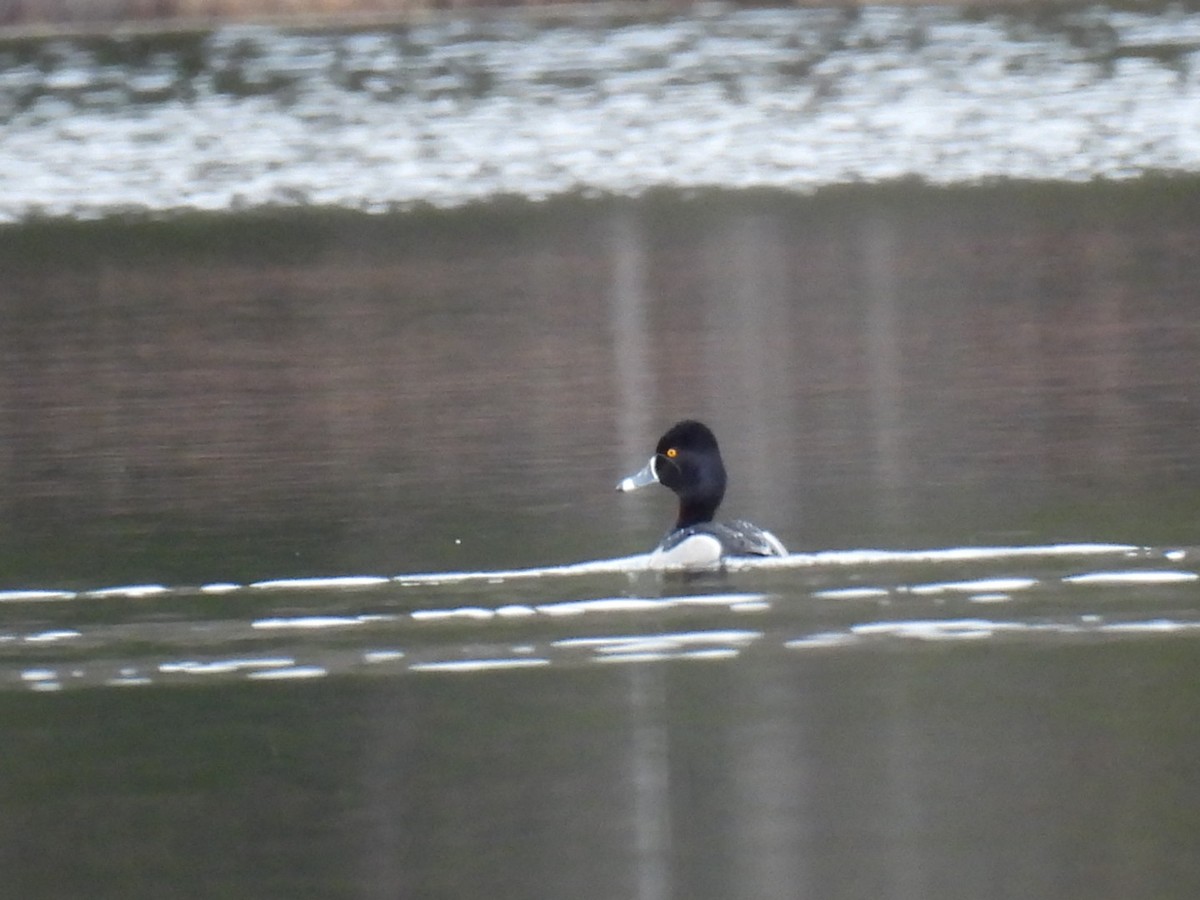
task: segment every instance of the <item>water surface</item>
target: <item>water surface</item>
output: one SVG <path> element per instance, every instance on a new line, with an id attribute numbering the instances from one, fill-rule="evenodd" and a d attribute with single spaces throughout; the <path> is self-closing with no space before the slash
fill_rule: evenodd
<path id="1" fill-rule="evenodd" d="M 665 23 L 454 24 L 350 36 L 229 30 L 172 44 L 70 41 L 5 47 L 0 161 L 0 272 L 0 710 L 5 724 L 0 850 L 6 890 L 22 897 L 1134 897 L 1193 898 L 1200 887 L 1197 694 L 1200 335 L 1193 308 L 1199 273 L 1192 15 L 1082 11 L 1039 17 L 873 8 L 860 14 L 783 11 L 713 14 Z M 794 553 L 785 561 L 683 579 L 644 571 L 644 556 L 672 519 L 666 491 L 617 496 L 615 480 L 643 463 L 662 429 L 686 414 L 714 425 L 732 474 L 726 510 L 770 527 Z M 958 184 L 1008 175 L 1045 181 L 939 188 L 892 181 L 902 175 Z M 455 208 L 363 215 L 416 200 Z"/>
<path id="2" fill-rule="evenodd" d="M 48 650 L 57 661 L 24 670 L 28 684 L 58 689 L 0 693 L 6 728 L 3 847 L 10 886 L 25 896 L 357 896 L 793 897 L 798 896 L 981 897 L 1189 897 L 1197 884 L 1197 779 L 1195 556 L 1113 547 L 1060 547 L 1032 553 L 816 560 L 772 574 L 744 572 L 720 588 L 624 591 L 647 602 L 638 610 L 591 601 L 566 614 L 560 598 L 514 617 L 511 604 L 592 591 L 605 578 L 542 574 L 552 590 L 511 577 L 478 591 L 458 581 L 434 590 L 397 582 L 371 588 L 268 586 L 223 608 L 177 593 L 48 601 L 81 632 Z M 249 606 L 266 618 L 237 623 Z M 73 661 L 72 640 L 89 646 Z"/>
<path id="3" fill-rule="evenodd" d="M 7 884 L 23 896 L 609 896 L 1192 897 L 1200 884 L 1197 699 L 1197 357 L 1194 185 L 1182 180 L 1108 186 L 830 192 L 810 199 L 757 195 L 489 206 L 411 216 L 283 215 L 25 226 L 5 232 L 3 290 L 0 695 L 7 735 L 0 844 Z M 727 509 L 771 527 L 797 554 L 782 564 L 687 580 L 637 570 L 672 515 L 666 492 L 617 496 L 614 481 L 646 458 L 660 429 L 684 413 L 712 422 L 734 473 Z"/>

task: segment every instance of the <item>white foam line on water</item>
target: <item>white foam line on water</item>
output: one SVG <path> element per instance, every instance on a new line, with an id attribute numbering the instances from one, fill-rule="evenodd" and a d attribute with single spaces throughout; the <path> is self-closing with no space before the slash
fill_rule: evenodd
<path id="1" fill-rule="evenodd" d="M 374 587 L 380 585 L 390 583 L 391 579 L 383 576 L 335 576 L 331 577 L 295 578 L 272 579 L 250 583 L 249 588 L 256 590 L 324 590 Z"/>
<path id="2" fill-rule="evenodd" d="M 756 604 L 768 600 L 768 595 L 761 593 L 721 593 L 715 594 L 681 595 L 661 598 L 660 602 L 674 606 L 734 606 L 744 604 Z"/>
<path id="3" fill-rule="evenodd" d="M 515 580 L 654 572 L 651 553 L 563 565 L 504 570 L 414 573 L 390 576 L 368 575 L 268 579 L 245 584 L 212 581 L 197 588 L 172 588 L 159 584 L 122 585 L 79 591 L 34 589 L 0 590 L 0 602 L 30 602 L 79 599 L 142 598 L 195 590 L 205 594 L 220 594 L 244 590 L 267 591 L 307 591 L 367 589 L 389 584 L 404 586 L 451 585 L 479 582 L 497 584 Z M 727 561 L 726 568 L 732 571 L 754 570 L 803 569 L 816 566 L 846 567 L 890 564 L 964 562 L 1043 557 L 1096 556 L 1113 555 L 1130 556 L 1148 552 L 1147 548 L 1126 544 L 1074 543 L 1030 546 L 937 548 L 922 550 L 833 550 L 794 554 L 778 558 L 746 558 Z M 817 592 L 814 596 L 831 599 L 865 597 L 868 588 L 846 588 Z M 515 604 L 509 610 L 510 614 L 531 614 Z M 1169 551 L 1166 558 L 1182 558 L 1184 551 Z M 1180 573 L 1179 580 L 1192 580 L 1196 573 Z M 675 602 L 699 603 L 705 600 L 675 598 Z M 752 598 L 743 602 L 760 603 L 762 598 Z M 1086 576 L 1073 576 L 1081 582 Z"/>
<path id="4" fill-rule="evenodd" d="M 676 641 L 654 636 L 649 636 L 643 639 L 596 644 L 592 648 L 595 653 L 605 655 L 612 655 L 634 653 L 671 653 L 679 651 L 683 645 Z"/>
<path id="5" fill-rule="evenodd" d="M 745 613 L 761 612 L 770 610 L 771 604 L 765 600 L 743 601 L 739 601 L 730 605 L 729 609 L 734 612 Z"/>
<path id="6" fill-rule="evenodd" d="M 161 663 L 158 667 L 159 671 L 165 674 L 226 674 L 244 670 L 279 669 L 293 667 L 296 661 L 290 657 L 229 659 L 202 662 L 193 660 L 186 660 Z"/>
<path id="7" fill-rule="evenodd" d="M 789 649 L 808 649 L 825 648 L 841 646 L 855 641 L 856 637 L 848 632 L 821 632 L 787 641 L 783 645 Z"/>
<path id="8" fill-rule="evenodd" d="M 656 652 L 628 652 L 630 653 L 602 656 L 596 656 L 591 658 L 590 662 L 607 664 L 616 663 L 643 663 L 664 661 L 674 658 L 675 654 Z"/>
<path id="9" fill-rule="evenodd" d="M 1014 577 L 1015 578 L 998 578 L 932 583 L 909 586 L 908 593 L 919 595 L 931 595 L 945 593 L 981 593 L 1010 592 L 1026 590 L 1038 584 L 1038 579 Z"/>
<path id="10" fill-rule="evenodd" d="M 541 667 L 551 665 L 550 659 L 524 657 L 522 658 L 489 658 L 418 663 L 409 666 L 409 671 L 420 672 L 474 672 L 505 669 Z"/>
<path id="11" fill-rule="evenodd" d="M 375 622 L 396 620 L 397 616 L 377 614 L 365 614 L 357 616 L 324 616 L 276 617 L 256 620 L 251 623 L 251 627 L 257 629 L 319 629 L 349 627 Z"/>
<path id="12" fill-rule="evenodd" d="M 62 590 L 9 590 L 0 592 L 0 603 L 7 602 L 31 602 L 69 600 L 74 599 L 78 596 L 77 592 Z"/>
<path id="13" fill-rule="evenodd" d="M 599 652 L 607 652 L 600 648 L 623 647 L 633 648 L 650 647 L 654 648 L 665 647 L 676 650 L 683 649 L 691 645 L 720 644 L 745 645 L 762 637 L 763 632 L 752 630 L 720 630 L 633 635 L 564 638 L 552 642 L 552 646 L 559 648 L 591 648 Z"/>
<path id="14" fill-rule="evenodd" d="M 753 611 L 769 608 L 764 593 L 739 593 L 735 594 L 712 594 L 655 598 L 637 597 L 612 597 L 547 603 L 532 607 L 525 605 L 508 605 L 493 609 L 477 606 L 456 607 L 416 610 L 409 615 L 416 621 L 434 621 L 452 619 L 485 620 L 495 617 L 523 617 L 540 614 L 552 617 L 561 617 L 597 613 L 625 613 L 667 609 L 685 606 L 723 606 L 733 609 Z"/>
<path id="15" fill-rule="evenodd" d="M 984 593 L 974 594 L 969 597 L 969 602 L 979 604 L 983 604 L 1004 603 L 1012 600 L 1012 594 L 1001 592 L 986 592 Z"/>
<path id="16" fill-rule="evenodd" d="M 732 658 L 740 653 L 740 647 L 728 646 L 700 647 L 691 649 L 677 642 L 649 637 L 645 640 L 633 641 L 626 644 L 600 645 L 593 648 L 597 658 L 619 658 L 626 659 L 630 657 L 683 658 L 707 659 L 712 658 Z"/>
<path id="17" fill-rule="evenodd" d="M 767 569 L 799 569 L 817 566 L 863 566 L 904 563 L 969 562 L 1046 557 L 1093 556 L 1126 556 L 1145 551 L 1139 545 L 1080 542 L 1048 545 L 939 548 L 920 550 L 882 550 L 878 549 L 834 550 L 791 554 L 785 557 L 749 557 L 726 560 L 726 568 L 732 571 Z M 501 583 L 512 580 L 655 571 L 652 566 L 652 553 L 633 556 L 563 565 L 492 571 L 459 571 L 399 574 L 392 577 L 392 581 L 402 586 L 415 586 L 477 582 Z"/>
<path id="18" fill-rule="evenodd" d="M 661 651 L 636 649 L 614 652 L 604 655 L 598 655 L 591 658 L 590 662 L 607 664 L 616 663 L 641 663 L 680 660 L 724 660 L 738 657 L 740 652 L 739 648 L 707 648 L 685 651 Z"/>
<path id="19" fill-rule="evenodd" d="M 162 595 L 169 592 L 168 588 L 160 584 L 139 585 L 116 586 L 85 591 L 79 595 L 91 599 L 102 599 L 115 597 L 140 598 Z"/>
<path id="20" fill-rule="evenodd" d="M 853 588 L 845 588 L 829 589 L 813 592 L 812 597 L 822 599 L 846 600 L 879 598 L 890 596 L 889 589 L 874 587 L 855 587 Z"/>
<path id="21" fill-rule="evenodd" d="M 732 608 L 737 606 L 761 603 L 766 600 L 766 595 L 758 593 L 739 594 L 710 594 L 687 596 L 672 596 L 659 598 L 627 597 L 602 598 L 576 601 L 567 601 L 538 605 L 536 611 L 552 616 L 576 615 L 592 612 L 634 612 L 650 610 L 660 610 L 685 606 L 723 606 Z"/>
<path id="22" fill-rule="evenodd" d="M 418 586 L 436 584 L 456 584 L 476 581 L 501 582 L 511 580 L 550 577 L 568 577 L 586 575 L 637 572 L 647 570 L 650 554 L 642 554 L 635 556 L 562 565 L 508 570 L 416 573 L 395 575 L 391 580 L 404 586 Z"/>
<path id="23" fill-rule="evenodd" d="M 1039 622 L 1002 621 L 985 619 L 911 620 L 868 622 L 851 626 L 844 631 L 820 632 L 785 641 L 784 646 L 789 649 L 807 649 L 842 646 L 873 638 L 894 638 L 927 641 L 950 641 L 987 639 L 1002 635 L 1025 634 L 1043 634 L 1067 636 L 1169 634 L 1200 632 L 1200 621 L 1185 621 L 1164 618 L 1106 623 L 1101 616 L 1087 614 L 1074 621 Z"/>
<path id="24" fill-rule="evenodd" d="M 1154 620 L 1108 623 L 1099 626 L 1098 631 L 1109 633 L 1126 633 L 1133 634 L 1156 633 L 1173 633 L 1196 630 L 1200 630 L 1200 622 L 1184 622 L 1176 620 L 1161 619 Z"/>
<path id="25" fill-rule="evenodd" d="M 736 648 L 706 648 L 702 649 L 691 650 L 676 654 L 673 658 L 677 659 L 700 660 L 718 660 L 735 658 L 740 655 L 740 649 Z"/>
<path id="26" fill-rule="evenodd" d="M 376 650 L 364 652 L 362 656 L 364 662 L 368 664 L 379 664 L 398 660 L 405 657 L 405 652 L 397 650 Z"/>
<path id="27" fill-rule="evenodd" d="M 201 593 L 210 594 L 221 594 L 235 592 L 243 589 L 243 585 L 237 583 L 223 582 L 216 582 L 203 585 L 199 588 Z"/>
<path id="28" fill-rule="evenodd" d="M 896 563 L 965 562 L 1044 557 L 1115 555 L 1126 555 L 1140 552 L 1145 549 L 1136 545 L 1097 543 L 1070 543 L 1045 545 L 960 547 L 894 551 L 888 550 L 848 550 L 824 551 L 808 554 L 793 554 L 788 557 L 754 562 L 756 566 L 787 567 L 794 565 L 848 565 L 859 566 Z"/>
<path id="29" fill-rule="evenodd" d="M 637 612 L 660 608 L 670 605 L 659 600 L 648 598 L 602 598 L 590 600 L 566 601 L 538 605 L 535 611 L 553 617 L 577 615 L 593 612 Z"/>
<path id="30" fill-rule="evenodd" d="M 788 640 L 783 645 L 789 649 L 816 649 L 845 646 L 874 638 L 894 638 L 927 641 L 954 641 L 988 639 L 1003 633 L 1054 631 L 1073 634 L 1080 626 L 1049 624 L 1036 624 L 978 619 L 959 619 L 955 620 L 907 620 L 863 623 L 851 626 L 846 631 L 820 632 Z"/>
<path id="31" fill-rule="evenodd" d="M 1185 571 L 1170 571 L 1133 570 L 1129 571 L 1098 572 L 1067 576 L 1062 579 L 1065 583 L 1090 585 L 1167 584 L 1192 582 L 1200 579 L 1197 573 Z"/>
<path id="32" fill-rule="evenodd" d="M 852 626 L 849 630 L 851 634 L 859 636 L 893 636 L 926 640 L 954 640 L 970 638 L 986 638 L 1000 632 L 1032 630 L 1027 623 L 997 621 L 982 619 L 959 619 L 954 620 L 912 620 L 864 623 Z"/>
<path id="33" fill-rule="evenodd" d="M 28 643 L 46 643 L 72 639 L 81 637 L 81 632 L 75 630 L 63 629 L 35 633 L 25 636 L 23 640 Z"/>
<path id="34" fill-rule="evenodd" d="M 127 676 L 123 675 L 107 679 L 104 683 L 109 686 L 118 687 L 143 686 L 152 684 L 153 682 L 151 678 L 144 676 Z"/>
<path id="35" fill-rule="evenodd" d="M 246 678 L 256 680 L 288 680 L 317 678 L 326 676 L 329 672 L 324 667 L 312 665 L 285 668 L 261 670 L 248 672 Z"/>
<path id="36" fill-rule="evenodd" d="M 456 608 L 417 610 L 410 614 L 413 621 L 438 621 L 448 619 L 460 619 L 481 620 L 493 618 L 495 611 L 481 607 L 460 607 Z"/>

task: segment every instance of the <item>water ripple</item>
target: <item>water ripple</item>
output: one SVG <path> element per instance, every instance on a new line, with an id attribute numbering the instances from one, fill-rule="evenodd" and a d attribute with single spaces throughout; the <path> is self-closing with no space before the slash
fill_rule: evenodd
<path id="1" fill-rule="evenodd" d="M 644 556 L 518 571 L 285 579 L 241 585 L 225 583 L 215 595 L 199 587 L 138 585 L 70 591 L 29 589 L 6 591 L 0 609 L 0 690 L 56 691 L 69 687 L 127 687 L 204 683 L 219 679 L 306 680 L 349 674 L 387 678 L 405 673 L 499 673 L 514 669 L 685 661 L 719 663 L 768 652 L 868 652 L 875 647 L 995 641 L 1174 640 L 1200 635 L 1200 615 L 1196 610 L 1196 548 L 1157 548 L 1110 544 L 1065 544 L 1042 546 L 827 551 L 747 564 L 734 571 L 681 574 L 647 571 Z"/>

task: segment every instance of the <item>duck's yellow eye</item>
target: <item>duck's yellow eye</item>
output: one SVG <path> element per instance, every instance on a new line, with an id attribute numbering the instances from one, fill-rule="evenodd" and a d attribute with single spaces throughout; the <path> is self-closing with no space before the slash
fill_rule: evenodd
<path id="1" fill-rule="evenodd" d="M 669 459 L 674 459 L 678 455 L 678 451 L 674 448 L 669 448 L 665 454 Z"/>

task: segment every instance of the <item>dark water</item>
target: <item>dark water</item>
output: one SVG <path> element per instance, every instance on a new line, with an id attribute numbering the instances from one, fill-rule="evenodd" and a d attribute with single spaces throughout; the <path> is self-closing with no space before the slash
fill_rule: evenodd
<path id="1" fill-rule="evenodd" d="M 5 727 L 3 850 L 8 891 L 24 897 L 408 897 L 959 897 L 1191 897 L 1200 879 L 1196 846 L 1199 813 L 1194 642 L 1146 647 L 1124 643 L 1065 648 L 966 646 L 907 652 L 748 658 L 734 664 L 686 663 L 487 676 L 434 677 L 278 687 L 162 688 L 42 696 L 0 694 Z"/>
<path id="2" fill-rule="evenodd" d="M 1156 545 L 1196 543 L 1198 334 L 1191 308 L 1198 267 L 1196 183 L 1181 179 L 1121 187 L 843 190 L 809 200 L 715 195 L 695 199 L 504 206 L 378 219 L 319 213 L 138 224 L 36 225 L 4 232 L 0 335 L 5 529 L 0 574 L 14 586 L 90 588 L 131 579 L 191 583 L 293 576 L 527 567 L 627 555 L 653 545 L 671 517 L 666 493 L 613 496 L 615 480 L 645 459 L 662 429 L 685 414 L 707 419 L 722 439 L 733 477 L 725 509 L 772 527 L 792 550 L 1101 540 Z"/>
<path id="3" fill-rule="evenodd" d="M 1193 897 L 1200 886 L 1197 531 L 1200 330 L 1192 309 L 1200 262 L 1198 184 L 1186 178 L 1115 185 L 839 189 L 808 198 L 726 193 L 620 201 L 511 202 L 377 219 L 329 212 L 24 225 L 0 232 L 0 718 L 4 723 L 0 857 L 7 892 L 23 897 Z M 646 458 L 659 431 L 683 414 L 706 418 L 720 435 L 733 478 L 727 509 L 772 528 L 797 555 L 782 565 L 699 579 L 665 579 L 618 564 L 555 570 L 562 564 L 627 557 L 652 547 L 671 516 L 665 492 L 616 496 L 612 484 Z"/>

